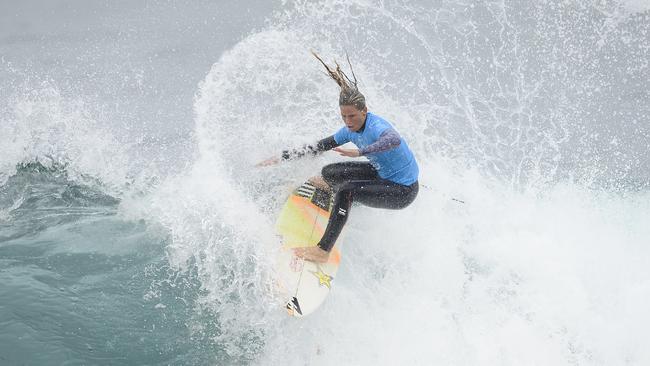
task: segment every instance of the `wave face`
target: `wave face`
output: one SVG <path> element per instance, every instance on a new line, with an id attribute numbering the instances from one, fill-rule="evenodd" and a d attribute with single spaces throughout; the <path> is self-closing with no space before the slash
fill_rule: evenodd
<path id="1" fill-rule="evenodd" d="M 251 13 L 266 20 L 236 38 L 224 15 L 208 20 L 196 7 L 132 9 L 130 14 L 146 11 L 179 14 L 180 33 L 207 50 L 214 37 L 227 39 L 219 57 L 209 56 L 211 68 L 196 64 L 197 82 L 184 87 L 180 76 L 194 75 L 184 66 L 170 73 L 161 59 L 187 62 L 177 38 L 152 39 L 152 49 L 126 69 L 113 70 L 119 81 L 92 76 L 92 82 L 113 87 L 88 96 L 88 85 L 59 75 L 51 80 L 3 59 L 9 89 L 0 105 L 0 287 L 6 316 L 0 340 L 24 337 L 0 347 L 0 360 L 17 363 L 50 360 L 99 363 L 313 365 L 350 364 L 555 365 L 648 364 L 650 355 L 642 340 L 650 321 L 644 306 L 650 295 L 648 235 L 650 159 L 648 153 L 650 99 L 648 77 L 650 7 L 641 0 L 562 3 L 322 0 L 275 4 L 274 13 Z M 263 169 L 253 167 L 260 160 L 330 135 L 340 127 L 337 88 L 308 50 L 345 67 L 348 55 L 370 110 L 392 121 L 414 151 L 421 169 L 419 198 L 406 210 L 390 211 L 354 206 L 343 239 L 343 261 L 330 296 L 317 314 L 298 321 L 285 316 L 274 286 L 274 256 L 279 244 L 272 225 L 289 190 L 329 163 L 344 159 L 331 152 Z M 158 96 L 170 96 L 177 86 L 187 95 L 184 106 L 164 106 Z M 223 24 L 222 33 L 207 37 L 202 23 Z M 98 53 L 110 53 L 111 35 L 94 45 Z M 145 48 L 140 35 L 126 33 L 134 46 Z M 129 114 L 140 107 L 149 114 Z M 153 81 L 148 72 L 163 75 Z"/>

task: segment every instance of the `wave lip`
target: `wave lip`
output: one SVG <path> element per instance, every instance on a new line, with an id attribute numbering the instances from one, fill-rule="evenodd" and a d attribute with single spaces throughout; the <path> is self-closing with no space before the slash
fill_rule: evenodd
<path id="1" fill-rule="evenodd" d="M 4 184 L 10 176 L 16 173 L 16 169 L 20 164 L 36 162 L 48 167 L 65 166 L 69 175 L 75 179 L 86 180 L 89 176 L 98 179 L 108 189 L 118 189 L 127 183 L 129 161 L 126 151 L 126 147 L 115 138 L 107 127 L 98 121 L 91 113 L 82 98 L 72 99 L 64 97 L 59 89 L 49 83 L 45 83 L 42 87 L 25 91 L 21 95 L 16 95 L 10 100 L 2 114 L 4 122 L 0 124 L 0 185 Z"/>

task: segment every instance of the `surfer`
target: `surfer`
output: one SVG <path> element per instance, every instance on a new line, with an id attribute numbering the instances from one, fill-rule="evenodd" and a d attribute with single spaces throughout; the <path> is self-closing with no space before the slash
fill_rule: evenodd
<path id="1" fill-rule="evenodd" d="M 316 155 L 332 149 L 343 156 L 354 158 L 362 156 L 368 158 L 366 162 L 355 161 L 330 164 L 322 168 L 321 176 L 309 179 L 311 183 L 335 195 L 327 228 L 317 246 L 294 249 L 296 256 L 315 262 L 327 262 L 331 251 L 347 220 L 352 203 L 357 202 L 374 208 L 401 209 L 412 203 L 418 194 L 418 165 L 412 152 L 405 141 L 388 121 L 368 111 L 364 95 L 358 90 L 356 77 L 348 60 L 353 77 L 353 81 L 342 71 L 339 64 L 335 62 L 336 68 L 328 66 L 316 53 L 311 52 L 325 68 L 328 74 L 340 87 L 339 104 L 341 115 L 345 125 L 333 135 L 325 138 L 312 145 L 305 145 L 299 149 L 284 150 L 280 157 L 274 157 L 260 162 L 257 166 L 266 166 L 308 155 Z M 351 141 L 358 148 L 344 148 L 338 147 Z"/>

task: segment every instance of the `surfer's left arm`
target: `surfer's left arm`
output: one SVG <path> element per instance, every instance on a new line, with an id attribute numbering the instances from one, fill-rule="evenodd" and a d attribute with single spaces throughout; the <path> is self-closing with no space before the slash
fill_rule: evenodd
<path id="1" fill-rule="evenodd" d="M 397 131 L 392 128 L 389 128 L 382 132 L 377 141 L 365 147 L 358 149 L 352 149 L 334 148 L 334 151 L 338 152 L 340 155 L 350 157 L 357 157 L 387 151 L 398 147 L 401 143 L 401 138 Z"/>
<path id="2" fill-rule="evenodd" d="M 377 140 L 373 143 L 365 147 L 360 149 L 360 155 L 365 155 L 377 153 L 386 151 L 391 150 L 397 147 L 401 144 L 401 137 L 397 131 L 392 128 L 388 128 L 382 132 Z"/>

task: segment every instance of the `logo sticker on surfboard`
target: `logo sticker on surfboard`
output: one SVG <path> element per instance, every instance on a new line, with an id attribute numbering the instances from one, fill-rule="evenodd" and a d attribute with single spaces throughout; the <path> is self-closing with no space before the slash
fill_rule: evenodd
<path id="1" fill-rule="evenodd" d="M 334 278 L 323 272 L 319 265 L 317 268 L 319 270 L 315 271 L 309 271 L 318 279 L 319 283 L 319 286 L 325 286 L 329 289 L 331 289 L 331 282 Z"/>
<path id="2" fill-rule="evenodd" d="M 290 264 L 289 265 L 292 271 L 295 272 L 299 272 L 303 270 L 304 264 L 304 260 L 294 255 L 291 260 Z"/>

